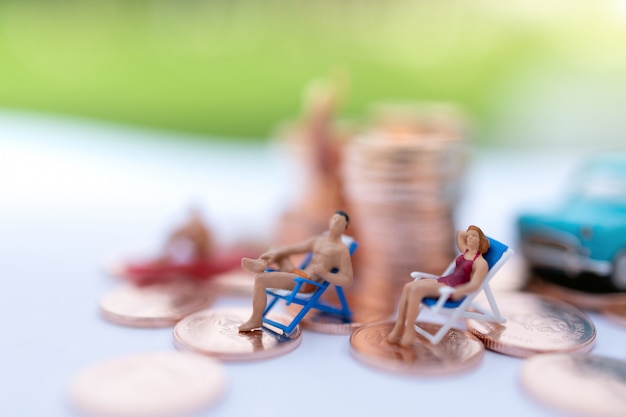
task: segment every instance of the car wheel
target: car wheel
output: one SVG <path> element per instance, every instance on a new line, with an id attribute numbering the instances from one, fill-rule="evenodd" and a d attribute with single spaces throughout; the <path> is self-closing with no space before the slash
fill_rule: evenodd
<path id="1" fill-rule="evenodd" d="M 626 250 L 622 250 L 616 257 L 614 263 L 614 268 L 612 276 L 612 280 L 615 287 L 621 290 L 626 290 Z"/>

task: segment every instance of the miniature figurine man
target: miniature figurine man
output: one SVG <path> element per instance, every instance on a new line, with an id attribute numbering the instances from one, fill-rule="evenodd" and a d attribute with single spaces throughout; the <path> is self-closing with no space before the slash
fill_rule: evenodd
<path id="1" fill-rule="evenodd" d="M 296 285 L 294 278 L 299 276 L 319 282 L 324 280 L 339 286 L 350 286 L 353 281 L 353 272 L 349 250 L 342 241 L 342 234 L 347 228 L 349 221 L 349 216 L 344 211 L 338 210 L 330 219 L 328 232 L 308 239 L 298 244 L 272 248 L 257 259 L 243 258 L 241 262 L 243 270 L 256 273 L 253 295 L 251 317 L 239 327 L 239 332 L 247 332 L 262 326 L 262 315 L 267 303 L 266 288 L 274 288 L 292 290 Z M 289 256 L 312 252 L 312 258 L 304 270 L 297 269 L 290 260 Z M 269 266 L 277 266 L 277 271 L 265 272 Z M 301 288 L 301 292 L 307 292 L 315 288 Z"/>

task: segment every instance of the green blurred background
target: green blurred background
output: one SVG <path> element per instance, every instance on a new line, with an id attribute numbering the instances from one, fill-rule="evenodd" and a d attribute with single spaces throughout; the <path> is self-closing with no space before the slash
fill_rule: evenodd
<path id="1" fill-rule="evenodd" d="M 470 115 L 480 146 L 533 145 L 624 147 L 626 127 L 622 113 L 626 106 L 626 0 L 557 1 L 515 0 L 368 1 L 364 0 L 114 0 L 0 1 L 0 110 L 21 110 L 71 115 L 125 124 L 192 133 L 201 138 L 218 137 L 241 141 L 268 140 L 281 122 L 296 118 L 301 110 L 304 90 L 310 81 L 340 71 L 349 76 L 349 88 L 338 116 L 348 119 L 366 119 L 370 105 L 383 101 L 440 101 L 460 104 Z"/>

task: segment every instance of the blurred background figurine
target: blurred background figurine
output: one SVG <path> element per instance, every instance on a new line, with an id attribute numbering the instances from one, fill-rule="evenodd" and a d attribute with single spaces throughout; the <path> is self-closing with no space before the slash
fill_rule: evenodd
<path id="1" fill-rule="evenodd" d="M 216 247 L 213 235 L 211 231 L 206 224 L 198 207 L 191 207 L 189 213 L 187 221 L 170 233 L 162 251 L 163 261 L 175 260 L 179 259 L 183 261 L 198 261 L 210 258 L 215 250 Z"/>
<path id="2" fill-rule="evenodd" d="M 304 94 L 302 111 L 298 121 L 286 124 L 277 135 L 295 163 L 294 172 L 302 177 L 298 189 L 302 191 L 289 206 L 282 215 L 277 238 L 286 241 L 300 240 L 324 230 L 327 222 L 327 213 L 337 207 L 346 207 L 339 171 L 343 146 L 348 139 L 338 128 L 337 117 L 338 109 L 346 93 L 347 75 L 336 71 L 331 78 L 314 80 L 307 85 Z"/>
<path id="3" fill-rule="evenodd" d="M 125 264 L 120 275 L 131 282 L 138 285 L 144 285 L 167 282 L 177 279 L 185 279 L 206 280 L 216 275 L 230 271 L 239 265 L 241 257 L 252 251 L 244 245 L 239 245 L 232 248 L 219 248 L 213 234 L 203 217 L 199 208 L 191 207 L 186 221 L 171 232 L 167 238 L 158 256 L 152 259 L 131 261 Z"/>
<path id="4" fill-rule="evenodd" d="M 399 303 L 397 320 L 392 330 L 388 336 L 388 341 L 393 344 L 399 344 L 404 347 L 411 346 L 417 335 L 413 327 L 421 308 L 422 300 L 426 297 L 439 297 L 440 289 L 445 286 L 453 287 L 454 291 L 449 298 L 457 300 L 468 294 L 478 290 L 488 271 L 488 264 L 482 256 L 489 248 L 489 241 L 479 227 L 472 225 L 467 230 L 457 232 L 457 244 L 461 254 L 457 257 L 455 269 L 448 275 L 433 279 L 422 279 L 409 282 L 404 286 Z"/>

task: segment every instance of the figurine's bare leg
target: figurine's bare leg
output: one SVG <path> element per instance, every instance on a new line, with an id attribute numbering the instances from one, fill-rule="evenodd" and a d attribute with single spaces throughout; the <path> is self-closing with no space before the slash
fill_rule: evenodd
<path id="1" fill-rule="evenodd" d="M 268 265 L 268 263 L 266 260 L 260 259 L 242 258 L 241 265 L 244 270 L 258 274 L 264 272 Z"/>
<path id="2" fill-rule="evenodd" d="M 290 272 L 296 269 L 296 268 L 291 261 L 289 257 L 283 257 L 285 258 L 276 259 L 276 264 L 277 262 L 280 271 L 289 272 Z"/>
<path id="3" fill-rule="evenodd" d="M 407 301 L 410 285 L 413 282 L 408 282 L 403 288 L 400 299 L 399 304 L 398 316 L 394 326 L 387 338 L 388 342 L 394 344 L 398 343 L 404 331 L 406 320 Z"/>
<path id="4" fill-rule="evenodd" d="M 424 297 L 435 296 L 439 296 L 439 288 L 443 285 L 435 280 L 420 280 L 409 284 L 406 315 L 406 325 L 402 336 L 399 343 L 402 347 L 408 347 L 412 345 L 417 335 L 414 325 L 421 308 L 421 303 Z"/>
<path id="5" fill-rule="evenodd" d="M 252 313 L 250 317 L 246 322 L 239 326 L 239 331 L 244 332 L 253 330 L 262 326 L 262 315 L 267 303 L 267 298 L 265 290 L 268 288 L 277 288 L 289 290 L 293 289 L 296 283 L 294 279 L 297 275 L 292 273 L 284 272 L 269 272 L 257 274 L 255 281 L 253 292 L 252 309 Z"/>
<path id="6" fill-rule="evenodd" d="M 295 268 L 289 257 L 284 257 L 271 259 L 262 257 L 257 259 L 246 258 L 242 258 L 241 265 L 244 270 L 258 274 L 264 272 L 270 265 L 270 264 L 278 266 L 278 271 L 290 272 L 294 270 Z"/>

